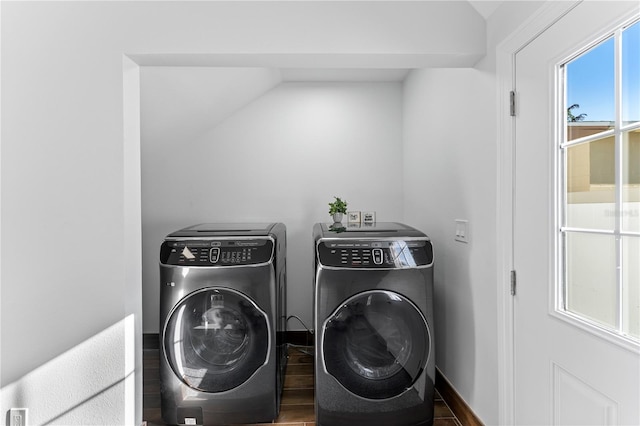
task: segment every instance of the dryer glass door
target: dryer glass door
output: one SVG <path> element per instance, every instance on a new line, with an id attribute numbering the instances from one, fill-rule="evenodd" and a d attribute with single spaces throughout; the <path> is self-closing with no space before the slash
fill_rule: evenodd
<path id="1" fill-rule="evenodd" d="M 163 335 L 163 343 L 167 360 L 176 375 L 187 385 L 200 391 L 209 392 L 220 392 L 232 389 L 245 382 L 259 368 L 266 363 L 271 343 L 269 338 L 268 317 L 253 301 L 243 294 L 229 289 L 219 288 L 206 288 L 190 294 L 174 307 L 165 325 Z"/>
<path id="2" fill-rule="evenodd" d="M 328 318 L 323 327 L 322 352 L 326 370 L 330 374 L 348 390 L 362 397 L 372 399 L 386 399 L 400 394 L 411 387 L 421 374 L 428 360 L 430 345 L 429 331 L 424 317 L 416 306 L 402 295 L 389 291 L 376 290 L 361 293 L 347 300 Z"/>

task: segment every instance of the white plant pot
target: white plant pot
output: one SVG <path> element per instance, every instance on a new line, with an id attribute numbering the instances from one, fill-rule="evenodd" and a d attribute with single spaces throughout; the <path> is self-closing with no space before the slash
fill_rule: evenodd
<path id="1" fill-rule="evenodd" d="M 341 222 L 343 217 L 343 213 L 335 213 L 332 215 L 334 222 L 335 223 L 339 223 Z"/>

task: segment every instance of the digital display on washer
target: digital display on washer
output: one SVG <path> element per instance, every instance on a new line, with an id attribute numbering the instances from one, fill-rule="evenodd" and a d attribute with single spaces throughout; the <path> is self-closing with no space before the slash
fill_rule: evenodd
<path id="1" fill-rule="evenodd" d="M 219 239 L 215 240 L 169 240 L 164 242 L 161 248 L 160 259 L 161 263 L 169 265 L 192 266 L 231 266 L 259 264 L 269 262 L 273 252 L 273 242 L 268 239 L 249 239 L 227 240 Z"/>
<path id="2" fill-rule="evenodd" d="M 424 240 L 382 240 L 378 241 L 366 240 L 337 240 L 335 241 L 321 241 L 318 245 L 318 259 L 323 266 L 336 267 L 361 268 L 410 268 L 420 266 L 429 266 L 433 261 L 433 254 L 431 242 Z"/>

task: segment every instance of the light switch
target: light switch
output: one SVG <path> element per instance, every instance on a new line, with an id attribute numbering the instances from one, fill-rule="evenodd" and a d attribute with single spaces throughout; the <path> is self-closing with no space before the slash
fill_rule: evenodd
<path id="1" fill-rule="evenodd" d="M 469 237 L 468 220 L 456 219 L 455 222 L 455 235 L 454 239 L 461 242 L 468 243 L 469 241 Z"/>

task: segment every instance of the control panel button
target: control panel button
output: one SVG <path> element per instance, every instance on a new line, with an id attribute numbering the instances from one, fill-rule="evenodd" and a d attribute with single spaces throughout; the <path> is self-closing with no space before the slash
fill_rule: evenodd
<path id="1" fill-rule="evenodd" d="M 376 249 L 372 249 L 373 262 L 377 265 L 381 265 L 383 262 L 383 253 L 382 249 L 378 248 L 374 248 Z"/>
<path id="2" fill-rule="evenodd" d="M 210 249 L 210 262 L 213 263 L 217 263 L 219 259 L 220 253 L 220 248 L 218 247 L 214 247 Z"/>

